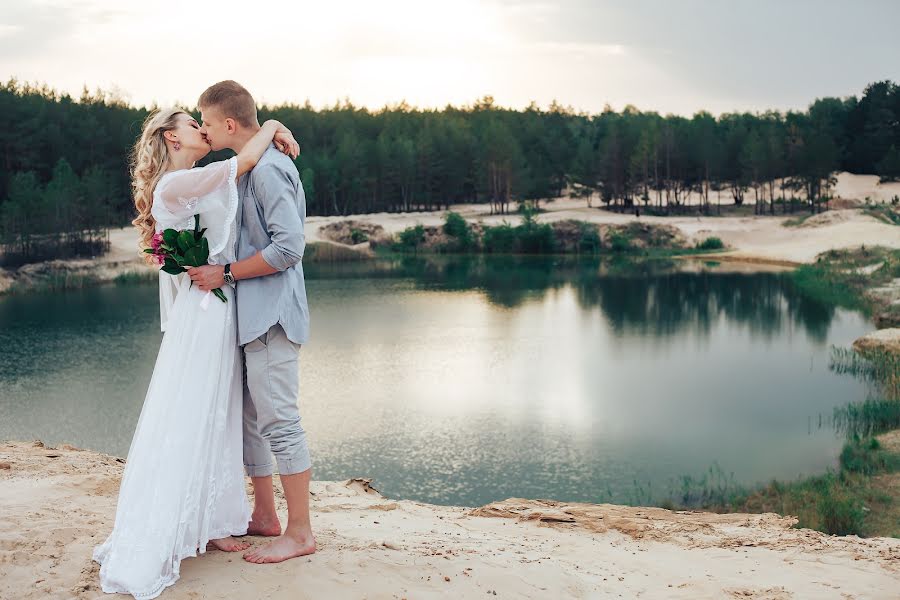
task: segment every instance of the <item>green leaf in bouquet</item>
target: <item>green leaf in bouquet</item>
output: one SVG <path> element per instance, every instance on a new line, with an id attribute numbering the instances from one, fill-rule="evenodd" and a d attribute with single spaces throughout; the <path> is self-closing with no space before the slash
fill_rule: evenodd
<path id="1" fill-rule="evenodd" d="M 209 255 L 209 243 L 207 238 L 201 238 L 200 242 L 200 246 L 203 251 L 204 252 L 206 257 L 205 259 L 208 263 Z"/>
<path id="2" fill-rule="evenodd" d="M 178 265 L 176 261 L 169 257 L 166 257 L 163 265 L 161 269 L 165 272 L 172 275 L 176 275 L 181 273 L 185 271 L 185 269 Z"/>
<path id="3" fill-rule="evenodd" d="M 177 264 L 178 265 L 183 267 L 184 265 L 193 266 L 188 264 L 184 256 L 182 255 L 176 254 L 172 256 L 172 257 Z"/>
<path id="4" fill-rule="evenodd" d="M 208 251 L 204 252 L 203 248 L 199 246 L 195 246 L 188 249 L 184 254 L 185 264 L 192 266 L 202 266 L 207 264 L 208 260 Z"/>
<path id="5" fill-rule="evenodd" d="M 203 238 L 203 236 L 207 230 L 207 228 L 204 228 L 198 232 L 195 233 L 195 239 L 199 241 L 199 240 Z"/>
<path id="6" fill-rule="evenodd" d="M 147 248 L 143 250 L 144 253 L 153 254 L 156 252 L 151 248 Z"/>
<path id="7" fill-rule="evenodd" d="M 161 270 L 171 275 L 177 275 L 185 271 L 184 269 L 178 266 L 172 267 L 164 265 Z"/>
<path id="8" fill-rule="evenodd" d="M 216 295 L 217 299 L 218 298 L 223 302 L 227 303 L 227 299 L 224 294 L 224 292 L 219 288 L 217 288 L 211 291 Z"/>
<path id="9" fill-rule="evenodd" d="M 193 232 L 186 230 L 179 233 L 177 239 L 177 245 L 179 249 L 182 253 L 186 253 L 188 249 L 194 246 L 194 241 Z"/>
<path id="10" fill-rule="evenodd" d="M 177 243 L 178 231 L 170 228 L 163 231 L 163 240 L 164 244 L 170 248 L 174 249 Z"/>

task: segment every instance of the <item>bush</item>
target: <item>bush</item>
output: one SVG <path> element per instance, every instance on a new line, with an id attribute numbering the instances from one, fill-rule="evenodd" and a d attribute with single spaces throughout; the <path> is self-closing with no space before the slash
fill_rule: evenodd
<path id="1" fill-rule="evenodd" d="M 484 228 L 482 242 L 485 252 L 492 253 L 509 253 L 513 252 L 516 242 L 516 233 L 514 228 L 507 222 L 497 226 L 488 226 Z"/>
<path id="2" fill-rule="evenodd" d="M 627 252 L 633 249 L 628 237 L 617 232 L 610 233 L 610 247 L 613 252 L 620 253 Z"/>
<path id="3" fill-rule="evenodd" d="M 355 229 L 351 229 L 351 242 L 354 244 L 358 244 L 369 240 L 368 234 L 358 229 L 354 228 Z"/>
<path id="4" fill-rule="evenodd" d="M 447 245 L 447 249 L 453 251 L 464 251 L 474 246 L 475 242 L 472 230 L 469 224 L 462 216 L 457 213 L 450 211 L 445 216 L 445 222 L 443 226 L 443 230 L 446 235 L 455 238 L 455 242 Z"/>
<path id="5" fill-rule="evenodd" d="M 705 239 L 704 238 L 703 242 L 697 244 L 697 249 L 702 250 L 714 250 L 723 249 L 725 246 L 721 239 L 717 237 L 709 237 Z"/>
<path id="6" fill-rule="evenodd" d="M 534 219 L 534 210 L 528 209 L 524 211 L 522 224 L 514 227 L 507 223 L 497 226 L 484 228 L 482 242 L 485 251 L 491 253 L 524 253 L 531 254 L 552 253 L 556 247 L 556 238 L 551 225 L 539 223 Z"/>
<path id="7" fill-rule="evenodd" d="M 841 468 L 847 471 L 868 475 L 874 474 L 888 470 L 894 466 L 889 454 L 883 450 L 876 438 L 871 438 L 865 442 L 855 435 L 852 440 L 844 446 L 840 455 L 840 462 Z"/>
<path id="8" fill-rule="evenodd" d="M 526 222 L 515 229 L 518 248 L 520 252 L 533 254 L 546 253 L 551 253 L 555 247 L 555 237 L 551 225 L 547 224 L 541 224 L 531 221 L 526 220 Z"/>
<path id="9" fill-rule="evenodd" d="M 445 234 L 458 238 L 470 235 L 471 231 L 468 223 L 462 216 L 455 212 L 449 211 L 445 216 L 445 220 L 443 228 Z"/>
<path id="10" fill-rule="evenodd" d="M 425 241 L 425 229 L 423 225 L 418 225 L 405 229 L 399 233 L 399 244 L 402 249 L 414 250 Z"/>
<path id="11" fill-rule="evenodd" d="M 582 226 L 581 236 L 578 242 L 578 248 L 579 252 L 598 252 L 601 246 L 601 240 L 598 228 L 590 223 L 583 223 Z"/>
<path id="12" fill-rule="evenodd" d="M 817 503 L 817 510 L 821 519 L 822 530 L 827 533 L 835 535 L 861 535 L 865 516 L 862 503 L 859 499 L 850 495 L 837 478 L 831 477 L 825 480 L 825 486 Z"/>

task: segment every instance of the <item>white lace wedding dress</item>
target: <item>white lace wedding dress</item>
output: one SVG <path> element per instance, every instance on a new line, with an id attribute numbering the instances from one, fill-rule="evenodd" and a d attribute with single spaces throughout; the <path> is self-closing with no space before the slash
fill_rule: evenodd
<path id="1" fill-rule="evenodd" d="M 250 515 L 244 484 L 241 423 L 242 385 L 236 333 L 234 295 L 231 286 L 223 286 L 228 303 L 198 290 L 184 273 L 175 277 L 160 271 L 160 301 L 162 329 L 165 333 L 129 453 L 119 495 L 114 528 L 105 542 L 94 549 L 93 558 L 101 564 L 100 579 L 104 593 L 128 593 L 139 599 L 153 599 L 178 580 L 181 560 L 204 552 L 209 540 L 246 533 Z M 237 162 L 234 158 L 202 167 L 165 174 L 154 191 L 152 212 L 158 228 L 193 229 L 193 215 L 198 213 L 210 244 L 210 263 L 221 264 L 234 261 L 235 217 L 238 206 L 238 194 L 235 181 Z"/>

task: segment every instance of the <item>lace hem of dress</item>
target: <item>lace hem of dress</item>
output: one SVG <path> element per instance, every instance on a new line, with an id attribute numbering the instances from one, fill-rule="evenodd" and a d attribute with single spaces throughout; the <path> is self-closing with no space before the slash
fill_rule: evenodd
<path id="1" fill-rule="evenodd" d="M 120 586 L 108 586 L 101 583 L 101 587 L 104 593 L 130 594 L 137 600 L 151 600 L 159 596 L 166 588 L 175 584 L 180 577 L 180 564 L 184 559 L 196 557 L 206 552 L 206 546 L 210 540 L 223 538 L 234 535 L 245 535 L 247 531 L 247 525 L 251 516 L 247 514 L 247 519 L 241 524 L 234 523 L 228 526 L 210 533 L 206 540 L 201 540 L 197 547 L 190 547 L 183 545 L 181 551 L 178 552 L 173 560 L 172 574 L 161 578 L 148 589 L 140 591 L 131 590 Z M 92 554 L 92 559 L 96 562 L 102 564 L 107 557 L 109 549 L 109 540 L 96 547 Z"/>

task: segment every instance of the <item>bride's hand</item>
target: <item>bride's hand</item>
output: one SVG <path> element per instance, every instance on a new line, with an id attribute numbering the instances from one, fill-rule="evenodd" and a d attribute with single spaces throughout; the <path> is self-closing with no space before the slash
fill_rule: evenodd
<path id="1" fill-rule="evenodd" d="M 277 120 L 271 119 L 265 122 L 263 126 L 273 126 L 276 130 L 273 138 L 273 142 L 278 150 L 294 159 L 299 155 L 300 151 L 299 145 L 293 136 L 290 130 Z"/>
<path id="2" fill-rule="evenodd" d="M 296 159 L 300 152 L 300 148 L 298 143 L 289 130 L 285 129 L 275 134 L 273 141 L 278 150 L 294 159 Z"/>

